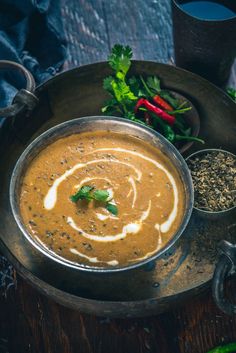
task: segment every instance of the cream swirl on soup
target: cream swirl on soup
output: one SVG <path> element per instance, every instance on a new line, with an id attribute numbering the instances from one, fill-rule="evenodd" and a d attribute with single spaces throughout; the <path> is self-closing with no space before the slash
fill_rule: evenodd
<path id="1" fill-rule="evenodd" d="M 137 138 L 116 133 L 104 132 L 94 132 L 68 136 L 53 143 L 44 149 L 32 162 L 24 177 L 21 195 L 21 213 L 30 233 L 47 248 L 62 257 L 70 261 L 95 266 L 111 266 L 124 265 L 150 256 L 163 246 L 171 238 L 178 228 L 182 220 L 184 197 L 183 186 L 178 173 L 168 158 L 151 146 Z M 107 190 L 110 202 L 118 208 L 118 215 L 113 215 L 107 210 L 102 202 L 79 200 L 76 204 L 70 201 L 70 196 L 86 185 L 102 190 Z"/>

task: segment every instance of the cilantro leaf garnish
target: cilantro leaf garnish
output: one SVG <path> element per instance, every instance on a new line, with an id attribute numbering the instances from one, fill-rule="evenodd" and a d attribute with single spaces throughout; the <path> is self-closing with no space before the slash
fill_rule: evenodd
<path id="1" fill-rule="evenodd" d="M 116 205 L 111 203 L 107 203 L 106 208 L 109 212 L 116 216 L 118 213 L 118 209 Z"/>
<path id="2" fill-rule="evenodd" d="M 94 191 L 92 196 L 94 200 L 101 201 L 105 202 L 105 200 L 106 202 L 109 196 L 109 192 L 105 190 L 96 190 Z"/>
<path id="3" fill-rule="evenodd" d="M 91 196 L 90 192 L 94 189 L 94 187 L 88 186 L 82 186 L 79 190 L 79 191 L 74 194 L 75 195 L 70 196 L 71 201 L 75 203 L 79 200 L 84 200 L 84 199 L 89 201 L 91 200 Z"/>
<path id="4" fill-rule="evenodd" d="M 85 185 L 80 188 L 74 195 L 70 196 L 70 200 L 75 203 L 79 200 L 85 200 L 89 202 L 92 200 L 94 200 L 105 203 L 105 207 L 108 211 L 114 215 L 118 215 L 118 211 L 117 206 L 112 203 L 108 202 L 109 197 L 110 195 L 108 191 L 106 190 L 100 190 L 98 189 L 94 190 L 95 188 L 91 186 Z"/>

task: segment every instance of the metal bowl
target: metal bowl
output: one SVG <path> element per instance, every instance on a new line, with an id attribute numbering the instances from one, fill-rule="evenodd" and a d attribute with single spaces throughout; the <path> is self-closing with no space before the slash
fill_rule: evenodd
<path id="1" fill-rule="evenodd" d="M 176 243 L 186 227 L 189 221 L 192 212 L 193 204 L 193 188 L 191 176 L 189 170 L 185 161 L 176 148 L 161 135 L 150 129 L 124 119 L 111 117 L 96 116 L 94 117 L 87 117 L 71 120 L 56 126 L 50 129 L 35 139 L 25 150 L 18 160 L 12 174 L 10 185 L 10 201 L 13 214 L 18 226 L 26 239 L 38 250 L 50 259 L 66 266 L 78 269 L 84 271 L 103 273 L 109 273 L 122 271 L 136 268 L 158 258 Z M 163 248 L 162 248 L 149 258 L 136 263 L 121 267 L 109 268 L 102 268 L 82 265 L 73 263 L 50 252 L 34 239 L 28 232 L 22 220 L 19 208 L 19 196 L 21 187 L 22 179 L 29 165 L 36 155 L 48 145 L 62 137 L 68 136 L 72 134 L 90 131 L 100 131 L 98 130 L 118 132 L 136 137 L 147 142 L 163 152 L 171 161 L 178 171 L 183 183 L 185 191 L 185 203 L 183 219 L 178 230 Z"/>
<path id="2" fill-rule="evenodd" d="M 209 211 L 199 208 L 195 206 L 193 208 L 193 212 L 197 214 L 200 217 L 209 220 L 219 220 L 229 216 L 235 213 L 236 211 L 236 205 L 228 209 L 220 211 Z M 186 162 L 198 156 L 204 155 L 208 153 L 216 152 L 220 152 L 233 156 L 236 160 L 236 155 L 228 151 L 220 149 L 216 149 L 212 148 L 210 149 L 206 149 L 200 150 L 194 153 L 193 153 L 186 158 Z"/>

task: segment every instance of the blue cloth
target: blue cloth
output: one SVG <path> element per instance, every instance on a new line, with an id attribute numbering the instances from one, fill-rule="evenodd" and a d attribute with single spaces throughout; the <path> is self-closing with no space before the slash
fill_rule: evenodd
<path id="1" fill-rule="evenodd" d="M 66 44 L 63 29 L 60 10 L 60 0 L 0 0 L 0 60 L 10 60 L 20 63 L 28 69 L 33 75 L 37 83 L 41 83 L 56 74 L 62 66 L 66 57 Z M 10 104 L 18 89 L 23 88 L 25 83 L 21 76 L 16 74 L 15 72 L 0 70 L 0 106 L 4 107 Z M 8 289 L 14 282 L 12 274 L 12 268 L 4 258 L 0 255 L 0 288 Z M 4 119 L 0 119 L 0 128 Z"/>
<path id="2" fill-rule="evenodd" d="M 56 74 L 62 66 L 66 57 L 66 43 L 62 23 L 60 8 L 60 0 L 0 0 L 0 60 L 10 60 L 20 63 L 28 69 L 33 75 L 37 83 L 41 83 Z M 11 103 L 13 97 L 18 89 L 23 88 L 24 82 L 20 76 L 4 70 L 0 70 L 0 106 L 3 107 Z"/>

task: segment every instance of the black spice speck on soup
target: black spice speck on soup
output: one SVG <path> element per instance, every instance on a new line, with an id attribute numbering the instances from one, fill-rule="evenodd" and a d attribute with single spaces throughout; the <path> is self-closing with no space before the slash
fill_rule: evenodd
<path id="1" fill-rule="evenodd" d="M 184 188 L 178 172 L 168 158 L 155 148 L 137 138 L 117 133 L 99 131 L 89 133 L 75 134 L 58 140 L 48 146 L 38 154 L 29 166 L 24 176 L 20 197 L 20 213 L 30 235 L 43 246 L 68 261 L 98 267 L 121 266 L 134 263 L 150 256 L 163 247 L 179 228 L 183 217 L 185 200 Z M 104 201 L 104 195 L 109 195 L 109 208 Z"/>

